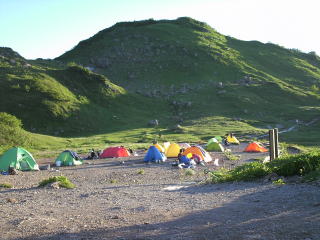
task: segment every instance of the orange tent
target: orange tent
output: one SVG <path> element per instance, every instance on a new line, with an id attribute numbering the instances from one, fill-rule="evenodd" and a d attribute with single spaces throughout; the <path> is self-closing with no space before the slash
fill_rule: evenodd
<path id="1" fill-rule="evenodd" d="M 251 143 L 245 148 L 244 152 L 267 152 L 269 151 L 258 143 L 257 142 L 253 142 Z"/>
<path id="2" fill-rule="evenodd" d="M 202 148 L 199 146 L 192 146 L 188 148 L 183 152 L 183 155 L 187 156 L 189 153 L 194 154 L 200 155 L 199 156 L 203 161 L 208 162 L 212 161 L 212 159 L 210 155 Z"/>

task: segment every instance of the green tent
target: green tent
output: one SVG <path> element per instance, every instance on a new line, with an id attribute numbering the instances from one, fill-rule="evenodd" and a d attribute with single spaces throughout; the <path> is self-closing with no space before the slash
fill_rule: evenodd
<path id="1" fill-rule="evenodd" d="M 222 142 L 223 138 L 220 136 L 216 136 L 214 137 L 220 144 Z"/>
<path id="2" fill-rule="evenodd" d="M 215 138 L 215 137 L 210 139 L 209 139 L 206 145 L 208 146 L 210 143 L 214 142 L 218 142 L 220 141 Z"/>
<path id="3" fill-rule="evenodd" d="M 223 147 L 220 143 L 213 141 L 211 142 L 208 144 L 207 143 L 206 150 L 209 151 L 224 152 L 224 148 Z"/>
<path id="4" fill-rule="evenodd" d="M 39 167 L 32 155 L 26 150 L 20 147 L 13 147 L 7 151 L 1 156 L 0 161 L 0 171 L 8 171 L 9 167 L 13 167 L 15 169 L 23 171 L 26 170 L 39 170 Z"/>
<path id="5" fill-rule="evenodd" d="M 61 166 L 63 165 L 65 166 L 80 165 L 82 164 L 82 160 L 80 158 L 76 153 L 69 150 L 66 150 L 59 154 L 59 155 L 55 161 L 55 165 L 57 166 Z"/>

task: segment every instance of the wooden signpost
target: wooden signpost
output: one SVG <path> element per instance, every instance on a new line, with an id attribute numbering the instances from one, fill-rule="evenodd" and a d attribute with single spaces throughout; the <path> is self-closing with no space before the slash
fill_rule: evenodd
<path id="1" fill-rule="evenodd" d="M 269 138 L 270 148 L 269 152 L 270 156 L 270 161 L 274 160 L 274 159 L 279 157 L 279 148 L 278 133 L 278 129 L 276 128 L 274 129 L 269 130 Z"/>

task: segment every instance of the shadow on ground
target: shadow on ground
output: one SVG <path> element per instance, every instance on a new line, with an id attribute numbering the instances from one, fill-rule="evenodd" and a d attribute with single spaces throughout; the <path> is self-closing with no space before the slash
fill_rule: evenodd
<path id="1" fill-rule="evenodd" d="M 271 240 L 290 239 L 294 240 L 309 239 L 320 239 L 320 192 L 318 186 L 300 185 L 272 186 L 258 191 L 243 195 L 229 202 L 219 205 L 212 204 L 212 208 L 207 210 L 190 211 L 185 215 L 176 217 L 168 221 L 155 221 L 152 219 L 148 222 L 135 223 L 131 222 L 126 226 L 120 226 L 125 224 L 119 222 L 119 227 L 111 228 L 83 229 L 77 232 L 60 232 L 50 235 L 28 237 L 23 239 L 30 240 L 51 240 L 74 239 L 159 239 L 219 239 L 223 240 L 230 239 L 245 240 L 252 239 Z M 212 187 L 208 186 L 206 191 L 217 191 L 224 190 L 232 185 L 225 184 Z M 180 190 L 182 193 L 197 194 L 197 189 L 201 190 L 202 186 L 198 187 L 194 186 L 189 188 L 184 188 Z M 233 189 L 236 190 L 246 188 L 240 184 Z M 121 219 L 117 219 L 113 221 L 121 221 Z"/>

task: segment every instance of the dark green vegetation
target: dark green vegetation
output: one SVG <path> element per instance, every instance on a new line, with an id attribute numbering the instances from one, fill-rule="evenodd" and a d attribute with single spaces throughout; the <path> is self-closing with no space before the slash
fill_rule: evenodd
<path id="1" fill-rule="evenodd" d="M 76 187 L 75 186 L 67 177 L 63 176 L 55 176 L 47 179 L 45 179 L 39 183 L 39 187 L 43 187 L 51 183 L 59 182 L 58 183 L 60 187 L 71 189 Z"/>
<path id="2" fill-rule="evenodd" d="M 24 129 L 35 134 L 29 134 L 22 129 L 20 124 L 16 124 L 11 131 L 29 138 L 21 137 L 17 138 L 11 137 L 0 125 L 1 133 L 7 138 L 6 145 L 18 144 L 36 149 L 56 149 L 71 146 L 78 148 L 89 145 L 99 147 L 114 143 L 149 143 L 154 139 L 194 142 L 207 140 L 214 135 L 223 135 L 227 132 L 233 132 L 239 135 L 257 135 L 265 133 L 268 128 L 278 126 L 283 129 L 296 125 L 296 118 L 300 123 L 294 131 L 282 135 L 280 139 L 293 143 L 315 146 L 319 142 L 320 82 L 320 58 L 312 53 L 308 54 L 295 50 L 286 49 L 273 44 L 263 44 L 256 41 L 246 42 L 222 35 L 206 24 L 189 18 L 181 18 L 172 21 L 166 20 L 157 21 L 151 20 L 119 23 L 98 33 L 94 36 L 81 42 L 71 50 L 54 60 L 27 60 L 8 48 L 0 48 L 0 112 L 5 112 L 13 116 L 4 115 L 4 118 L 12 118 L 13 123 L 17 121 L 14 116 L 22 121 Z M 159 119 L 159 125 L 156 129 L 146 124 L 153 119 Z M 64 138 L 49 138 L 39 134 L 45 134 Z M 176 128 L 179 123 L 182 127 Z"/>
<path id="3" fill-rule="evenodd" d="M 9 183 L 0 183 L 0 188 L 13 188 L 13 185 Z"/>
<path id="4" fill-rule="evenodd" d="M 312 181 L 320 178 L 320 152 L 311 152 L 307 153 L 303 153 L 295 155 L 287 155 L 279 158 L 269 163 L 254 162 L 237 167 L 234 169 L 229 171 L 225 170 L 221 170 L 216 172 L 210 172 L 212 182 L 216 183 L 221 182 L 244 181 L 249 181 L 257 179 L 265 176 L 271 173 L 276 173 L 277 175 L 286 177 L 291 176 L 297 175 L 304 176 L 304 181 Z"/>

